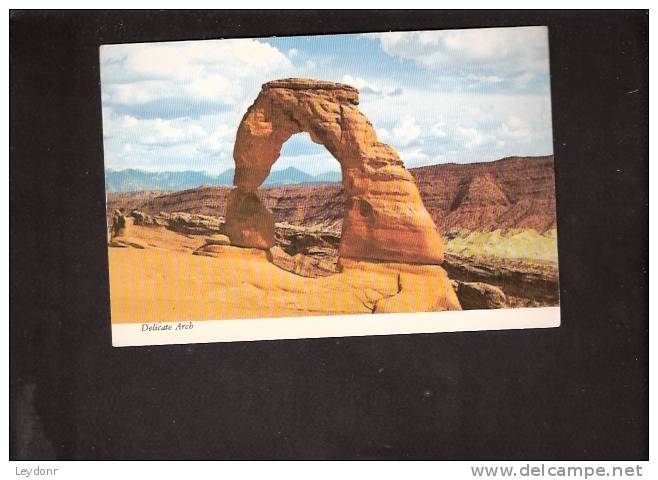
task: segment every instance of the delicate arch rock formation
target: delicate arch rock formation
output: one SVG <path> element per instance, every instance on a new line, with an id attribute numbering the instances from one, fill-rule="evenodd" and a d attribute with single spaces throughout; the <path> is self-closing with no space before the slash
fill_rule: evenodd
<path id="1" fill-rule="evenodd" d="M 235 189 L 230 193 L 227 204 L 225 230 L 233 245 L 266 249 L 274 245 L 274 217 L 262 204 L 257 190 L 267 177 L 274 162 L 278 159 L 283 143 L 296 133 L 308 132 L 314 142 L 325 146 L 341 165 L 345 200 L 345 211 L 339 253 L 340 258 L 422 264 L 440 264 L 443 260 L 443 241 L 430 215 L 424 206 L 414 180 L 393 148 L 379 141 L 372 125 L 358 109 L 359 93 L 355 88 L 342 84 L 304 79 L 283 79 L 264 84 L 260 93 L 243 118 L 237 132 L 234 153 L 236 167 L 234 181 Z"/>

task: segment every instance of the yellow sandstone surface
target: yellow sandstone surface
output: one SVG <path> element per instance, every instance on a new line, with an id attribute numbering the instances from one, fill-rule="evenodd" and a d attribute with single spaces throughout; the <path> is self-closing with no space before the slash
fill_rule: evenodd
<path id="1" fill-rule="evenodd" d="M 342 272 L 331 276 L 318 278 L 305 278 L 284 270 L 269 262 L 268 251 L 228 246 L 213 246 L 213 256 L 193 255 L 191 251 L 156 248 L 109 248 L 109 255 L 112 323 L 120 323 L 195 320 L 208 320 L 344 314 L 430 311 L 460 308 L 445 271 L 441 267 L 384 263 L 377 263 L 343 260 Z"/>

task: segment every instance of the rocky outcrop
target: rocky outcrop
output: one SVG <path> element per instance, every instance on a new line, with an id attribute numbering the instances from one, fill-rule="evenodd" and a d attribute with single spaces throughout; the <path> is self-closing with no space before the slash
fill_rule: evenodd
<path id="1" fill-rule="evenodd" d="M 335 256 L 340 244 L 340 234 L 329 232 L 315 228 L 308 228 L 285 224 L 276 224 L 275 231 L 275 235 L 277 244 L 290 255 L 294 255 L 300 253 L 315 255 L 321 255 L 324 253 Z"/>
<path id="2" fill-rule="evenodd" d="M 223 223 L 220 219 L 216 217 L 198 214 L 193 214 L 181 212 L 170 213 L 162 212 L 153 218 L 158 225 L 163 225 L 168 229 L 177 232 L 189 235 L 211 235 L 223 233 Z"/>
<path id="3" fill-rule="evenodd" d="M 164 224 L 159 221 L 155 217 L 143 212 L 138 210 L 134 210 L 130 213 L 130 217 L 132 217 L 135 225 L 148 226 L 161 226 Z"/>
<path id="4" fill-rule="evenodd" d="M 143 249 L 147 247 L 146 243 L 141 239 L 133 235 L 135 220 L 132 216 L 126 217 L 120 210 L 116 210 L 113 215 L 112 222 L 109 228 L 109 237 L 108 244 L 110 247 L 121 248 L 125 248 L 129 247 L 134 248 Z"/>
<path id="5" fill-rule="evenodd" d="M 131 225 L 150 227 L 163 227 L 172 231 L 189 235 L 211 235 L 223 233 L 223 222 L 220 218 L 206 215 L 177 212 L 169 213 L 163 212 L 153 215 L 134 209 L 128 215 L 124 215 L 121 210 L 116 210 L 110 219 L 108 223 L 111 236 L 115 236 L 121 232 L 126 226 L 126 219 L 129 219 Z"/>
<path id="6" fill-rule="evenodd" d="M 235 170 L 234 184 L 236 188 L 228 198 L 226 210 L 226 231 L 234 244 L 246 247 L 269 248 L 273 245 L 273 221 L 264 214 L 265 208 L 256 191 L 269 175 L 271 167 L 278 158 L 283 143 L 296 133 L 308 132 L 313 141 L 324 146 L 341 164 L 343 182 L 344 214 L 339 255 L 346 258 L 426 264 L 440 264 L 443 259 L 442 239 L 423 203 L 413 177 L 406 169 L 394 149 L 378 141 L 374 128 L 358 108 L 358 91 L 348 85 L 304 79 L 287 79 L 266 83 L 254 103 L 248 110 L 238 128 L 234 150 Z"/>
<path id="7" fill-rule="evenodd" d="M 344 208 L 343 189 L 341 184 L 324 184 L 324 185 L 281 187 L 267 188 L 262 191 L 265 206 L 273 213 L 276 222 L 305 227 L 310 227 L 335 234 L 340 237 L 342 227 Z"/>
<path id="8" fill-rule="evenodd" d="M 503 290 L 495 286 L 480 282 L 465 282 L 453 281 L 454 289 L 461 305 L 464 310 L 481 309 L 494 309 L 505 308 L 507 305 L 507 299 Z"/>
<path id="9" fill-rule="evenodd" d="M 156 215 L 151 215 L 135 209 L 125 216 L 118 208 L 113 214 L 108 223 L 108 246 L 122 248 L 128 247 L 142 249 L 151 247 L 182 251 L 194 250 L 206 244 L 226 245 L 230 243 L 227 237 L 222 234 L 224 223 L 215 217 L 177 212 L 171 214 L 163 212 Z"/>
<path id="10" fill-rule="evenodd" d="M 491 162 L 464 164 L 442 164 L 412 169 L 426 207 L 440 230 L 444 233 L 459 229 L 486 231 L 517 229 L 533 229 L 541 233 L 555 228 L 555 184 L 553 156 L 537 157 L 511 157 Z"/>
<path id="11" fill-rule="evenodd" d="M 444 224 L 453 225 L 458 224 L 460 229 L 476 230 L 479 225 L 495 225 L 497 219 L 510 207 L 510 202 L 503 190 L 488 173 L 471 179 L 465 179 L 460 185 L 456 196 L 452 203 L 450 211 L 443 220 Z"/>
<path id="12" fill-rule="evenodd" d="M 230 245 L 230 239 L 225 235 L 220 234 L 216 234 L 211 237 L 207 237 L 204 244 L 198 248 L 193 252 L 193 255 L 216 257 L 220 255 L 222 250 L 221 247 L 228 246 Z"/>
<path id="13" fill-rule="evenodd" d="M 108 240 L 120 233 L 124 230 L 126 226 L 126 222 L 125 217 L 120 209 L 116 209 L 112 214 L 107 223 L 108 227 Z"/>
<path id="14" fill-rule="evenodd" d="M 337 256 L 320 256 L 313 254 L 308 255 L 300 253 L 292 255 L 288 253 L 279 246 L 274 246 L 269 251 L 271 255 L 271 262 L 278 267 L 282 269 L 300 276 L 308 278 L 315 278 L 329 276 L 337 274 Z"/>
<path id="15" fill-rule="evenodd" d="M 529 307 L 555 305 L 559 304 L 559 285 L 557 265 L 549 262 L 504 259 L 492 257 L 481 258 L 463 257 L 447 254 L 443 266 L 453 280 L 459 282 L 459 285 L 477 283 L 499 288 L 503 291 L 506 299 L 504 303 L 505 307 Z M 458 292 L 462 288 L 458 285 Z"/>
<path id="16" fill-rule="evenodd" d="M 306 277 L 316 277 L 334 274 L 338 271 L 338 250 L 341 235 L 314 228 L 307 228 L 285 224 L 276 224 L 275 230 L 276 246 L 271 249 L 274 263 L 284 269 Z"/>

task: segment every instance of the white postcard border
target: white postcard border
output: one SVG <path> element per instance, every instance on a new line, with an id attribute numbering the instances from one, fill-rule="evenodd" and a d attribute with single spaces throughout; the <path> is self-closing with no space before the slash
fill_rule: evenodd
<path id="1" fill-rule="evenodd" d="M 560 307 L 526 308 L 385 314 L 363 315 L 342 315 L 249 319 L 112 324 L 112 343 L 115 347 L 269 340 L 407 334 L 539 328 L 560 327 Z"/>

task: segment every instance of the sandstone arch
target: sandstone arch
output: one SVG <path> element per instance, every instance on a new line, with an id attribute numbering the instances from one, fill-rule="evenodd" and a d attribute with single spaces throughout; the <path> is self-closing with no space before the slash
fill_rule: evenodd
<path id="1" fill-rule="evenodd" d="M 341 165 L 345 200 L 345 209 L 339 256 L 343 258 L 424 264 L 440 264 L 443 260 L 443 241 L 431 217 L 425 208 L 414 180 L 393 148 L 379 141 L 372 125 L 358 109 L 359 93 L 355 88 L 343 84 L 305 79 L 284 79 L 266 83 L 244 116 L 238 128 L 234 150 L 235 169 L 234 186 L 227 201 L 225 230 L 233 245 L 266 249 L 274 246 L 274 217 L 261 202 L 257 189 L 265 180 L 278 157 L 283 143 L 296 133 L 308 132 L 314 142 L 325 146 Z"/>

